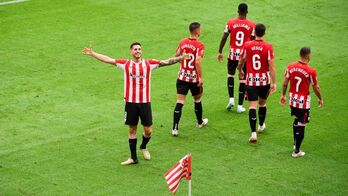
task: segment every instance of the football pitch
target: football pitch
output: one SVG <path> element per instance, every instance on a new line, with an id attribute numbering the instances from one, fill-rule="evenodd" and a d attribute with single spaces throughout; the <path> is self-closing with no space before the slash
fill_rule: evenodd
<path id="1" fill-rule="evenodd" d="M 220 64 L 216 59 L 219 44 L 227 19 L 237 16 L 237 6 L 242 1 L 180 0 L 173 1 L 167 0 L 80 0 L 33 0 L 0 7 L 0 195 L 171 195 L 164 178 L 164 173 L 186 154 L 192 153 L 192 195 L 348 195 L 348 169 L 347 86 L 345 82 L 348 71 L 348 32 L 348 3 L 343 0 L 292 0 L 268 0 L 246 1 L 249 6 L 248 18 L 267 27 L 265 40 L 273 44 L 277 74 L 277 92 L 268 98 L 267 128 L 257 144 L 248 143 L 249 133 L 248 113 L 237 114 L 235 107 L 230 113 L 225 109 L 228 99 L 226 80 L 226 59 Z M 203 116 L 209 119 L 209 125 L 201 129 L 195 127 L 194 105 L 191 96 L 187 97 L 180 124 L 180 136 L 173 138 L 170 133 L 176 97 L 175 85 L 179 64 L 155 70 L 152 75 L 151 94 L 154 134 L 148 146 L 152 156 L 152 161 L 145 161 L 138 149 L 139 164 L 125 167 L 119 164 L 129 157 L 128 138 L 128 128 L 124 124 L 123 79 L 122 71 L 81 54 L 83 47 L 91 45 L 95 51 L 116 58 L 130 58 L 129 45 L 136 40 L 142 43 L 143 58 L 166 59 L 173 56 L 180 40 L 188 35 L 188 24 L 196 20 L 202 24 L 202 34 L 200 39 L 206 46 L 203 68 L 204 79 Z M 316 96 L 312 95 L 311 123 L 307 126 L 302 148 L 307 153 L 304 158 L 292 159 L 292 120 L 288 106 L 280 106 L 278 102 L 285 68 L 289 62 L 298 60 L 298 52 L 301 46 L 309 46 L 313 49 L 310 65 L 316 68 L 325 106 L 318 109 Z M 183 180 L 176 195 L 187 195 L 187 182 Z M 228 43 L 224 49 L 224 58 L 227 56 Z M 138 125 L 138 139 L 143 129 Z"/>

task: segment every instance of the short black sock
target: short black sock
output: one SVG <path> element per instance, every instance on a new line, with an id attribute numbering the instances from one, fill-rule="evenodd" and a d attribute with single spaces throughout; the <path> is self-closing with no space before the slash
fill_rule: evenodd
<path id="1" fill-rule="evenodd" d="M 174 115 L 173 124 L 173 131 L 174 129 L 178 130 L 179 128 L 179 123 L 182 111 L 183 104 L 179 103 L 176 103 L 176 106 L 174 110 L 174 114 L 173 117 Z"/>
<path id="2" fill-rule="evenodd" d="M 245 83 L 240 83 L 239 90 L 239 96 L 238 105 L 243 105 L 243 103 L 245 96 L 246 87 Z"/>
<path id="3" fill-rule="evenodd" d="M 296 133 L 298 125 L 297 126 L 298 122 L 298 119 L 297 121 L 296 117 L 293 123 L 293 145 L 295 145 L 296 137 Z"/>
<path id="4" fill-rule="evenodd" d="M 142 140 L 142 144 L 140 145 L 140 149 L 146 149 L 146 145 L 147 145 L 151 138 L 152 137 L 145 137 L 143 134 Z"/>
<path id="5" fill-rule="evenodd" d="M 305 126 L 298 126 L 297 129 L 296 133 L 294 134 L 296 134 L 295 145 L 295 153 L 298 153 L 300 150 L 301 145 L 304 138 L 304 134 Z"/>
<path id="6" fill-rule="evenodd" d="M 228 77 L 227 82 L 228 89 L 229 95 L 230 98 L 234 97 L 234 78 L 232 77 Z"/>
<path id="7" fill-rule="evenodd" d="M 194 104 L 194 108 L 198 124 L 202 124 L 203 120 L 202 119 L 202 111 L 203 113 L 202 109 L 202 105 L 201 101 L 197 103 L 196 101 Z"/>
<path id="8" fill-rule="evenodd" d="M 137 140 L 136 138 L 134 139 L 129 139 L 129 146 L 131 153 L 131 157 L 134 161 L 137 160 L 137 155 L 136 148 L 137 144 Z"/>
<path id="9" fill-rule="evenodd" d="M 250 127 L 252 132 L 256 132 L 256 121 L 257 123 L 256 114 L 256 109 L 249 109 L 249 119 Z"/>
<path id="10" fill-rule="evenodd" d="M 259 107 L 258 115 L 259 117 L 259 125 L 262 126 L 264 124 L 266 116 L 267 111 L 267 107 Z"/>

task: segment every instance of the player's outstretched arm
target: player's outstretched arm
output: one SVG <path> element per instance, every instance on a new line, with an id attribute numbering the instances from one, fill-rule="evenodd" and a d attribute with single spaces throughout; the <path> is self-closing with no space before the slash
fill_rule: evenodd
<path id="1" fill-rule="evenodd" d="M 320 88 L 318 84 L 314 84 L 316 85 L 313 85 L 313 89 L 315 93 L 318 98 L 318 106 L 321 107 L 322 107 L 324 103 L 323 100 L 322 96 L 321 95 Z"/>
<path id="2" fill-rule="evenodd" d="M 276 92 L 276 72 L 274 63 L 274 59 L 270 59 L 272 60 L 269 60 L 269 65 L 270 75 L 272 83 L 271 84 L 271 88 L 270 93 L 272 93 Z"/>
<path id="3" fill-rule="evenodd" d="M 284 80 L 282 87 L 282 94 L 280 99 L 280 103 L 281 105 L 285 105 L 286 101 L 286 94 L 289 81 L 289 78 L 285 77 Z"/>
<path id="4" fill-rule="evenodd" d="M 186 59 L 189 59 L 190 58 L 188 54 L 184 53 L 182 56 L 178 56 L 170 58 L 166 60 L 161 60 L 159 66 L 160 67 L 171 65 Z"/>
<path id="5" fill-rule="evenodd" d="M 87 47 L 85 48 L 84 48 L 82 52 L 83 54 L 91 56 L 103 62 L 115 65 L 115 59 L 109 57 L 105 55 L 100 54 L 93 51 L 91 47 Z"/>
<path id="6" fill-rule="evenodd" d="M 225 44 L 229 35 L 229 34 L 228 32 L 224 32 L 221 39 L 219 47 L 218 55 L 217 56 L 217 60 L 220 62 L 222 62 L 223 58 L 222 52 Z"/>

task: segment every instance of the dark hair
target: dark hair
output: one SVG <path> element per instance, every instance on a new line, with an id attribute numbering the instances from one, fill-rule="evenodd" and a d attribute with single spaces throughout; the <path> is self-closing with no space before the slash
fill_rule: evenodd
<path id="1" fill-rule="evenodd" d="M 190 24 L 189 26 L 189 30 L 192 34 L 196 29 L 200 28 L 200 23 L 196 22 L 194 22 Z"/>
<path id="2" fill-rule="evenodd" d="M 238 5 L 238 13 L 242 14 L 246 14 L 248 11 L 248 5 L 246 3 L 242 3 Z"/>
<path id="3" fill-rule="evenodd" d="M 135 42 L 130 45 L 130 49 L 134 48 L 132 47 L 136 45 L 137 45 L 141 46 L 142 45 L 138 42 Z"/>
<path id="4" fill-rule="evenodd" d="M 308 56 L 311 52 L 311 51 L 310 47 L 302 47 L 300 50 L 300 56 L 304 58 L 304 57 Z"/>
<path id="5" fill-rule="evenodd" d="M 261 37 L 265 34 L 266 28 L 264 24 L 256 24 L 255 28 L 255 32 L 256 36 Z"/>

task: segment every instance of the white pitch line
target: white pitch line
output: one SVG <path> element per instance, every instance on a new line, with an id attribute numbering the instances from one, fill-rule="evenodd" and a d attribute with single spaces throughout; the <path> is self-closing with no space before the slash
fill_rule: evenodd
<path id="1" fill-rule="evenodd" d="M 0 1 L 0 5 L 4 5 L 13 4 L 24 2 L 29 1 L 31 0 L 13 0 L 15 1 L 1 2 Z"/>

